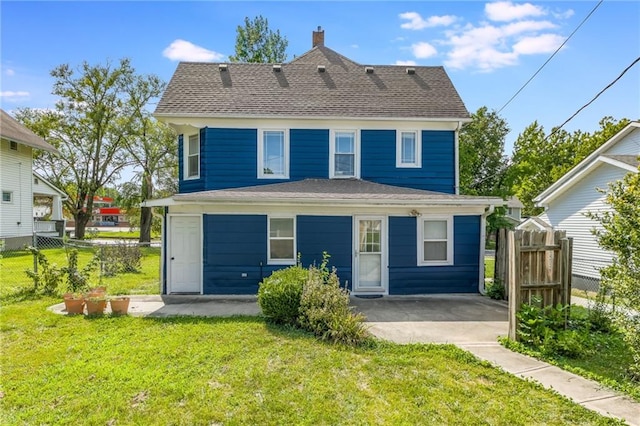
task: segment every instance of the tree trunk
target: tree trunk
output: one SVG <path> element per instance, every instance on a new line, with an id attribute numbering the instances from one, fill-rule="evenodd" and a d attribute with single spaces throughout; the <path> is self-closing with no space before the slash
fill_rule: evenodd
<path id="1" fill-rule="evenodd" d="M 140 216 L 140 232 L 139 243 L 149 243 L 151 239 L 151 228 L 153 216 L 152 215 L 152 207 L 141 207 Z"/>
<path id="2" fill-rule="evenodd" d="M 74 216 L 75 224 L 75 239 L 84 239 L 86 227 L 92 216 L 91 212 L 86 212 L 81 210 L 77 212 L 78 213 Z"/>

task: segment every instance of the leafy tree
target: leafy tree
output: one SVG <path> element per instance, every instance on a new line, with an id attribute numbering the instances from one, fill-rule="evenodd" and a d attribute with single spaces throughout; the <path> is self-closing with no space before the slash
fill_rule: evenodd
<path id="1" fill-rule="evenodd" d="M 237 26 L 237 32 L 235 50 L 235 55 L 230 56 L 229 61 L 234 62 L 265 63 L 280 63 L 285 62 L 287 58 L 286 51 L 288 44 L 286 37 L 281 36 L 279 30 L 273 31 L 269 29 L 268 20 L 260 15 L 251 20 L 246 16 L 244 26 Z"/>
<path id="2" fill-rule="evenodd" d="M 60 156 L 45 152 L 36 155 L 35 165 L 51 183 L 65 191 L 69 197 L 64 206 L 74 217 L 76 238 L 83 238 L 93 210 L 93 197 L 102 187 L 118 178 L 122 169 L 131 164 L 130 157 L 124 148 L 127 142 L 135 137 L 137 115 L 131 98 L 138 96 L 142 85 L 155 80 L 153 76 L 138 77 L 128 59 L 122 59 L 116 67 L 110 63 L 94 65 L 84 62 L 76 71 L 67 64 L 60 65 L 50 72 L 54 79 L 53 94 L 60 97 L 54 110 L 43 110 L 25 109 L 18 111 L 17 118 L 39 135 L 45 138 L 60 151 Z"/>
<path id="3" fill-rule="evenodd" d="M 525 206 L 523 214 L 528 215 L 535 215 L 541 213 L 542 209 L 534 206 L 533 199 L 623 128 L 630 121 L 625 119 L 617 121 L 610 117 L 604 117 L 600 122 L 600 129 L 592 133 L 577 131 L 570 133 L 564 130 L 553 129 L 548 137 L 543 127 L 536 122 L 528 126 L 518 137 L 514 145 L 514 151 L 506 177 L 507 184 L 511 187 L 511 192 L 515 194 Z"/>
<path id="4" fill-rule="evenodd" d="M 506 196 L 507 190 L 504 180 L 508 162 L 504 152 L 504 146 L 505 138 L 510 130 L 505 120 L 494 111 L 490 111 L 485 107 L 480 107 L 472 116 L 472 121 L 464 126 L 460 132 L 459 141 L 460 187 L 460 193 L 470 195 L 483 195 Z"/>
<path id="5" fill-rule="evenodd" d="M 607 191 L 601 190 L 606 194 L 605 201 L 612 209 L 593 213 L 588 216 L 599 221 L 603 228 L 592 230 L 601 247 L 612 252 L 615 256 L 613 264 L 601 270 L 603 288 L 610 289 L 618 304 L 627 309 L 619 312 L 615 319 L 623 333 L 632 353 L 634 361 L 631 372 L 636 379 L 640 380 L 640 166 L 637 173 L 628 173 L 622 180 L 610 183 Z"/>
<path id="6" fill-rule="evenodd" d="M 140 202 L 154 197 L 156 184 L 163 176 L 162 171 L 168 171 L 172 179 L 177 182 L 177 138 L 172 129 L 166 125 L 155 120 L 145 108 L 149 101 L 160 94 L 164 88 L 164 83 L 157 77 L 148 77 L 135 76 L 137 91 L 132 93 L 129 101 L 133 112 L 136 119 L 132 123 L 132 137 L 125 140 L 125 146 L 130 156 L 136 172 L 135 180 L 139 183 L 139 197 L 131 197 L 122 205 L 129 210 L 139 211 L 139 220 L 138 224 L 140 231 L 139 242 L 150 242 L 153 216 L 151 207 L 138 207 Z"/>

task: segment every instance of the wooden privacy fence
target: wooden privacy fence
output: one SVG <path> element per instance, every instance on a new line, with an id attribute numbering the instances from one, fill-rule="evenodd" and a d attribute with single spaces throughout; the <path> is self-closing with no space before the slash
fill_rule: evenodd
<path id="1" fill-rule="evenodd" d="M 514 231 L 500 230 L 498 248 L 496 254 L 496 277 L 505 287 L 509 302 L 509 338 L 516 340 L 517 320 L 517 315 L 523 303 L 531 304 L 538 303 L 543 307 L 554 306 L 558 304 L 567 305 L 571 303 L 572 239 L 566 237 L 566 231 L 539 232 L 535 231 Z"/>

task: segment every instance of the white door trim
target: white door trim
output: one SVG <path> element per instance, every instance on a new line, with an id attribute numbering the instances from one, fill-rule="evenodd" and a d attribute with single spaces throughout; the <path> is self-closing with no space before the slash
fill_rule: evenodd
<path id="1" fill-rule="evenodd" d="M 353 216 L 352 249 L 352 290 L 351 294 L 356 295 L 373 294 L 388 295 L 389 290 L 388 281 L 388 216 L 384 215 L 357 215 Z M 380 289 L 364 290 L 357 290 L 359 279 L 359 220 L 381 220 L 381 235 L 381 285 Z"/>
<path id="2" fill-rule="evenodd" d="M 203 294 L 203 236 L 204 232 L 203 225 L 203 214 L 192 214 L 168 213 L 167 216 L 168 223 L 167 224 L 167 254 L 166 258 L 167 264 L 167 294 L 172 294 L 172 264 L 171 260 L 173 247 L 172 246 L 171 235 L 173 223 L 172 222 L 174 217 L 199 217 L 200 221 L 200 229 L 199 254 L 200 258 L 199 285 L 199 294 Z"/>

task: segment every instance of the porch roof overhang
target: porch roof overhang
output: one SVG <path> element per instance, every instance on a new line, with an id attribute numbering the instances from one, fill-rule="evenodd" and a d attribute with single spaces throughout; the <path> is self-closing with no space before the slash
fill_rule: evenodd
<path id="1" fill-rule="evenodd" d="M 141 205 L 148 207 L 209 204 L 241 205 L 291 205 L 324 206 L 329 205 L 356 206 L 409 206 L 413 207 L 428 206 L 483 206 L 487 207 L 502 204 L 503 200 L 497 197 L 482 197 L 458 195 L 386 185 L 355 179 L 306 179 L 301 181 L 262 185 L 240 188 L 216 190 L 179 194 L 166 198 L 146 201 Z"/>

